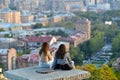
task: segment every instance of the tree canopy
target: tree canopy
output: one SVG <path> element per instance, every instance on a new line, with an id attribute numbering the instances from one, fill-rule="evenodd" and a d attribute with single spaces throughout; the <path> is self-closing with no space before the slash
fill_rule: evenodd
<path id="1" fill-rule="evenodd" d="M 80 69 L 88 71 L 91 73 L 91 77 L 87 80 L 119 80 L 114 73 L 114 70 L 108 66 L 106 65 L 104 65 L 100 68 L 96 68 L 95 65 L 91 64 L 87 65 L 89 64 L 87 64 L 83 66 L 76 66 L 77 69 Z"/>
<path id="2" fill-rule="evenodd" d="M 63 31 L 64 30 L 59 30 L 57 31 L 53 30 L 53 31 L 46 33 L 49 34 L 56 36 L 56 35 L 64 37 L 68 37 L 68 34 Z"/>
<path id="3" fill-rule="evenodd" d="M 104 33 L 96 30 L 97 31 L 94 31 L 91 39 L 90 40 L 83 43 L 79 45 L 79 47 L 81 51 L 81 53 L 82 51 L 84 55 L 84 59 L 90 59 L 90 57 L 100 50 L 104 45 Z"/>
<path id="4" fill-rule="evenodd" d="M 83 53 L 81 52 L 80 51 L 78 47 L 70 46 L 70 54 L 72 59 L 75 63 L 77 65 L 82 65 L 83 57 Z"/>
<path id="5" fill-rule="evenodd" d="M 41 28 L 44 26 L 40 23 L 37 23 L 34 25 L 33 26 L 34 29 Z"/>
<path id="6" fill-rule="evenodd" d="M 120 32 L 113 40 L 112 47 L 113 45 L 112 50 L 114 52 L 120 52 Z"/>
<path id="7" fill-rule="evenodd" d="M 2 28 L 0 28 L 0 32 L 6 31 Z"/>

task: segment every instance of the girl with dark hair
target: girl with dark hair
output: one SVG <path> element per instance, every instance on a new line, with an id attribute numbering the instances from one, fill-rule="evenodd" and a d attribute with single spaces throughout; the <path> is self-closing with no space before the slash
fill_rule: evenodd
<path id="1" fill-rule="evenodd" d="M 39 66 L 45 68 L 50 68 L 52 65 L 53 58 L 51 54 L 50 53 L 49 48 L 49 44 L 46 42 L 45 41 L 42 45 L 41 49 L 39 53 L 40 57 Z"/>
<path id="2" fill-rule="evenodd" d="M 64 44 L 61 44 L 58 49 L 55 55 L 53 68 L 56 69 L 69 70 L 73 69 L 74 67 L 74 62 L 72 61 L 71 60 L 70 54 L 66 52 L 66 49 Z"/>

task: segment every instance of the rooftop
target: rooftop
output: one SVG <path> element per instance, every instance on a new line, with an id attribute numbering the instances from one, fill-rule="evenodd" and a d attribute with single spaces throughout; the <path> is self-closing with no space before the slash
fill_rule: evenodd
<path id="1" fill-rule="evenodd" d="M 0 49 L 0 55 L 7 55 L 8 53 L 8 49 Z"/>
<path id="2" fill-rule="evenodd" d="M 53 37 L 51 36 L 38 36 L 40 37 L 34 36 L 29 36 L 25 38 L 27 39 L 26 40 L 29 42 L 50 42 L 51 41 Z"/>

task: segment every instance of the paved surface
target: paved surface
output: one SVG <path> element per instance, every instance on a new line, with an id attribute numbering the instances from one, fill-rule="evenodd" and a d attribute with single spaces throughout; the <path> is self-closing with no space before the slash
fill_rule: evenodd
<path id="1" fill-rule="evenodd" d="M 12 80 L 80 80 L 85 79 L 90 77 L 90 73 L 86 71 L 73 69 L 74 70 L 65 71 L 61 70 L 57 70 L 53 72 L 46 74 L 37 73 L 36 71 L 39 70 L 39 71 L 44 69 L 37 67 L 31 67 L 29 68 L 25 68 L 13 70 L 7 71 L 3 74 L 8 78 Z"/>

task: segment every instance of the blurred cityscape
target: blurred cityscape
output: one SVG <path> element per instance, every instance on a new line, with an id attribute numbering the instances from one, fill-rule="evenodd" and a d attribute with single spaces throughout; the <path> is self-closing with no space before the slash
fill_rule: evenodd
<path id="1" fill-rule="evenodd" d="M 119 71 L 120 67 L 120 29 L 120 0 L 0 0 L 0 66 L 3 70 L 3 72 L 9 70 L 22 68 L 36 66 L 39 64 L 39 56 L 38 54 L 40 49 L 43 42 L 48 42 L 50 46 L 50 52 L 54 55 L 60 44 L 65 44 L 67 51 L 71 53 L 71 58 L 75 61 L 75 65 L 78 66 L 83 66 L 87 64 L 94 64 L 96 68 L 102 68 L 102 65 L 107 65 L 111 68 L 115 68 L 116 71 Z M 120 79 L 117 75 L 115 76 L 119 79 L 107 79 L 110 80 L 118 80 Z M 107 80 L 105 79 L 99 79 L 102 80 Z"/>

